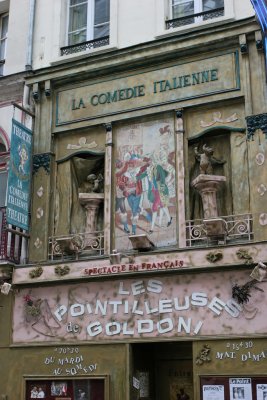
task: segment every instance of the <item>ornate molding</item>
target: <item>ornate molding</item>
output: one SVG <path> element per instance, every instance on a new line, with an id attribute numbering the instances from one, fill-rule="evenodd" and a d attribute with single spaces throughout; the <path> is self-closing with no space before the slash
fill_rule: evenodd
<path id="1" fill-rule="evenodd" d="M 200 122 L 200 126 L 203 128 L 211 127 L 217 123 L 221 123 L 226 124 L 237 121 L 238 119 L 237 115 L 238 114 L 234 113 L 228 117 L 223 119 L 222 117 L 222 113 L 219 111 L 214 111 L 210 120 L 209 122 L 201 120 Z"/>
<path id="2" fill-rule="evenodd" d="M 211 348 L 208 344 L 204 344 L 202 348 L 198 354 L 195 361 L 196 365 L 202 365 L 211 361 L 211 360 L 210 356 Z"/>
<path id="3" fill-rule="evenodd" d="M 33 156 L 33 174 L 37 173 L 42 166 L 48 175 L 50 172 L 51 154 L 52 153 L 40 153 L 42 154 L 37 154 Z"/>
<path id="4" fill-rule="evenodd" d="M 263 114 L 252 115 L 247 117 L 246 116 L 247 128 L 247 139 L 249 140 L 253 140 L 253 138 L 254 134 L 257 129 L 261 129 L 265 136 L 267 140 L 267 113 L 265 113 Z"/>

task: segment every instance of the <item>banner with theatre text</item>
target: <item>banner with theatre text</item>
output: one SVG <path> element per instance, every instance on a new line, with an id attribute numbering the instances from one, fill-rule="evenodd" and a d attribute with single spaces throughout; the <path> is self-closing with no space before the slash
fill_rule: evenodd
<path id="1" fill-rule="evenodd" d="M 8 178 L 7 201 L 7 221 L 8 223 L 21 228 L 27 231 L 29 230 L 29 215 L 30 199 L 31 177 L 31 160 L 33 136 L 32 131 L 17 121 L 13 119 L 12 122 L 11 147 L 10 152 L 10 164 Z"/>

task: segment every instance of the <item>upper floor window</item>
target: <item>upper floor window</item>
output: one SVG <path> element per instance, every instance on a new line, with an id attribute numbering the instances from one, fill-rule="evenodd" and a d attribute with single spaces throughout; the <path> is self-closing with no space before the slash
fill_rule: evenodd
<path id="1" fill-rule="evenodd" d="M 3 70 L 5 57 L 6 49 L 7 34 L 8 32 L 8 14 L 4 14 L 0 16 L 0 76 L 3 75 Z"/>
<path id="2" fill-rule="evenodd" d="M 171 19 L 167 21 L 167 28 L 173 28 L 200 22 L 219 17 L 224 15 L 224 0 L 170 0 L 170 11 Z"/>
<path id="3" fill-rule="evenodd" d="M 68 54 L 88 49 L 89 48 L 99 47 L 103 45 L 109 44 L 110 13 L 110 0 L 70 0 L 69 3 L 68 41 L 68 46 L 61 48 L 62 54 Z M 91 42 L 89 44 L 84 42 Z M 72 47 L 72 50 L 69 48 Z"/>

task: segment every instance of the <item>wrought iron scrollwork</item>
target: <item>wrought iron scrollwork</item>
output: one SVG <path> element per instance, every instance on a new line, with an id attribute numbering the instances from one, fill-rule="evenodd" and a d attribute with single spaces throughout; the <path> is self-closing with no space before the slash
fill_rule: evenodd
<path id="1" fill-rule="evenodd" d="M 92 40 L 80 43 L 74 45 L 66 46 L 61 48 L 61 55 L 67 55 L 77 53 L 83 51 L 101 47 L 104 46 L 109 45 L 109 36 L 106 36 Z"/>

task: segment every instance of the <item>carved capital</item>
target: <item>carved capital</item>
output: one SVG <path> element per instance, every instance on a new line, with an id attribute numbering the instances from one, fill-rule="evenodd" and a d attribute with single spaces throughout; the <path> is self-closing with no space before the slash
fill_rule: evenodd
<path id="1" fill-rule="evenodd" d="M 257 129 L 261 129 L 265 136 L 267 140 L 267 113 L 264 114 L 262 114 L 254 115 L 246 117 L 247 127 L 247 139 L 249 140 L 253 139 L 254 134 Z"/>
<path id="2" fill-rule="evenodd" d="M 42 154 L 37 154 L 33 156 L 33 174 L 37 173 L 42 166 L 48 175 L 50 172 L 51 157 L 51 153 L 40 153 Z"/>
<path id="3" fill-rule="evenodd" d="M 176 116 L 176 118 L 183 118 L 183 113 L 181 109 L 177 110 L 175 110 Z"/>
<path id="4" fill-rule="evenodd" d="M 183 114 L 182 109 L 178 109 L 180 110 L 175 110 L 176 118 L 176 133 L 178 134 L 182 134 L 184 133 L 183 124 Z"/>
<path id="5" fill-rule="evenodd" d="M 106 130 L 107 133 L 112 131 L 112 124 L 110 123 L 106 123 L 108 124 L 104 124 L 104 126 Z"/>

